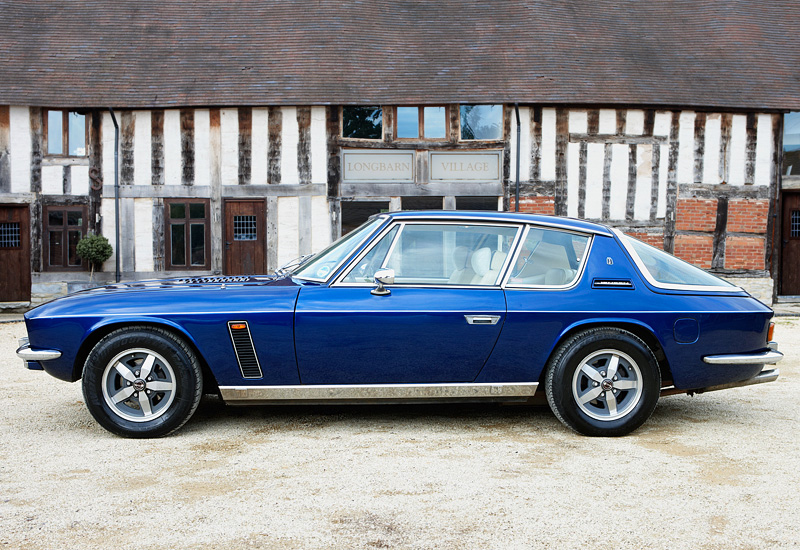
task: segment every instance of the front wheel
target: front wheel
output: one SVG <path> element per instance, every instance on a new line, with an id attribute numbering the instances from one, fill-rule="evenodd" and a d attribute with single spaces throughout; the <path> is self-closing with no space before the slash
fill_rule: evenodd
<path id="1" fill-rule="evenodd" d="M 645 342 L 630 332 L 616 327 L 589 329 L 571 337 L 559 346 L 548 365 L 545 382 L 545 390 L 551 409 L 563 424 L 584 435 L 597 436 L 619 436 L 628 434 L 643 424 L 652 413 L 659 398 L 661 381 L 657 360 Z"/>
<path id="2" fill-rule="evenodd" d="M 168 331 L 154 327 L 134 326 L 116 330 L 101 339 L 91 351 L 84 366 L 82 381 L 83 394 L 90 413 L 104 428 L 120 436 L 136 438 L 160 437 L 175 431 L 188 421 L 198 406 L 202 392 L 202 372 L 195 354 L 183 341 Z"/>

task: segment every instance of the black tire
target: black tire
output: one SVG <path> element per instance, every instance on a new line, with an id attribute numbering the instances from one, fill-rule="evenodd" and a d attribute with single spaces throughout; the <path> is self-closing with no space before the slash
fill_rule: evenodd
<path id="1" fill-rule="evenodd" d="M 622 436 L 630 433 L 642 425 L 652 414 L 660 395 L 661 379 L 657 361 L 652 351 L 639 337 L 623 329 L 608 327 L 589 329 L 570 337 L 557 348 L 547 366 L 545 381 L 545 390 L 550 407 L 557 418 L 565 425 L 581 434 L 589 436 Z M 617 373 L 610 378 L 606 377 L 612 371 Z"/>
<path id="2" fill-rule="evenodd" d="M 119 436 L 134 438 L 154 438 L 168 435 L 183 426 L 194 413 L 200 401 L 203 387 L 202 371 L 198 359 L 187 344 L 171 332 L 151 326 L 130 326 L 113 331 L 101 339 L 89 353 L 83 369 L 82 386 L 85 402 L 91 414 L 105 429 Z"/>

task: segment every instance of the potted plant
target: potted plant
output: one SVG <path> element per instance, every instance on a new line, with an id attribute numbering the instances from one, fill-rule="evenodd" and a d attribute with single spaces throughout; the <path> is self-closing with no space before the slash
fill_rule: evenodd
<path id="1" fill-rule="evenodd" d="M 109 259 L 113 253 L 113 249 L 108 240 L 103 235 L 88 235 L 79 241 L 76 247 L 76 252 L 79 257 L 90 265 L 90 281 L 92 281 L 94 270 L 96 266 L 101 267 L 103 262 Z"/>

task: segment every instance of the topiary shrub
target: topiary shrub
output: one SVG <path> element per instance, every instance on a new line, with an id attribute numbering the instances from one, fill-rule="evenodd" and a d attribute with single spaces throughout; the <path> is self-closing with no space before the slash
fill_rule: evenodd
<path id="1" fill-rule="evenodd" d="M 113 249 L 109 242 L 104 236 L 98 235 L 88 235 L 79 241 L 76 247 L 76 252 L 79 257 L 90 265 L 90 281 L 92 280 L 94 270 L 96 266 L 101 267 L 103 262 L 109 259 L 113 253 Z"/>

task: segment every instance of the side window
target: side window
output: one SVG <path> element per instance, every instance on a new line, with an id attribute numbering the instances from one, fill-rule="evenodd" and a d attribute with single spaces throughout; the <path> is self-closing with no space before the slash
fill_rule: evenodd
<path id="1" fill-rule="evenodd" d="M 548 286 L 568 286 L 574 282 L 580 272 L 580 268 L 585 259 L 590 237 L 583 235 L 558 230 L 539 228 L 530 228 L 520 250 L 510 276 L 509 284 L 513 285 Z"/>
<path id="2" fill-rule="evenodd" d="M 383 131 L 382 108 L 378 106 L 346 106 L 342 108 L 342 138 L 379 140 L 383 139 Z"/>
<path id="3" fill-rule="evenodd" d="M 77 112 L 56 110 L 47 110 L 44 118 L 47 156 L 83 157 L 87 156 L 87 138 L 88 128 L 86 116 Z"/>
<path id="4" fill-rule="evenodd" d="M 46 206 L 44 214 L 44 269 L 50 271 L 72 271 L 86 269 L 77 254 L 77 244 L 82 237 L 86 235 L 87 225 L 86 206 Z"/>
<path id="5" fill-rule="evenodd" d="M 375 271 L 382 267 L 393 269 L 395 273 L 395 284 L 412 284 L 474 286 L 492 286 L 497 284 L 511 246 L 518 231 L 518 227 L 452 224 L 407 223 L 388 234 L 363 257 L 345 278 L 343 282 L 357 283 L 372 282 Z"/>
<path id="6" fill-rule="evenodd" d="M 206 199 L 181 200 L 165 200 L 165 228 L 167 253 L 166 270 L 208 269 L 210 265 L 209 256 L 209 205 Z"/>

